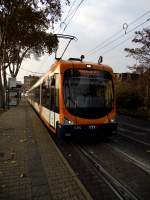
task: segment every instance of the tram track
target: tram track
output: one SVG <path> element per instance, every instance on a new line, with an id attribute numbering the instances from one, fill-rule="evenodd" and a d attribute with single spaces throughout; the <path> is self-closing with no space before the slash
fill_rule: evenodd
<path id="1" fill-rule="evenodd" d="M 125 137 L 131 140 L 133 140 L 138 143 L 140 143 L 144 145 L 150 146 L 150 127 L 148 121 L 139 120 L 130 118 L 129 119 L 125 117 L 125 119 L 123 118 L 122 120 L 122 115 L 118 120 L 118 131 L 120 136 Z"/>
<path id="2" fill-rule="evenodd" d="M 149 120 L 138 118 L 131 117 L 123 115 L 118 115 L 117 120 L 118 124 L 122 126 L 127 127 L 131 130 L 139 131 L 150 132 L 150 120 Z"/>
<path id="3" fill-rule="evenodd" d="M 119 200 L 139 200 L 137 196 L 131 191 L 122 184 L 113 176 L 106 170 L 105 169 L 96 158 L 92 155 L 90 153 L 87 149 L 82 146 L 77 146 L 79 147 L 76 147 L 93 165 L 97 171 L 99 178 L 103 178 L 103 179 L 106 183 L 112 190 L 115 194 Z"/>
<path id="4" fill-rule="evenodd" d="M 134 199 L 149 200 L 150 194 L 149 189 L 150 181 L 149 176 L 150 178 L 150 174 L 149 168 L 147 165 L 143 164 L 139 161 L 121 151 L 117 151 L 107 144 L 107 143 L 102 145 L 102 148 L 98 145 L 92 147 L 92 151 L 90 145 L 82 146 L 82 152 L 84 149 L 84 153 L 90 158 L 92 163 L 93 161 L 93 166 L 98 169 L 100 173 L 116 191 L 124 199 Z M 107 155 L 110 154 L 110 156 Z"/>
<path id="5" fill-rule="evenodd" d="M 138 138 L 137 140 L 136 136 L 137 138 L 137 133 L 136 135 L 133 133 L 134 132 L 127 129 L 124 129 L 119 127 L 118 129 L 119 133 L 120 136 L 125 137 L 131 140 L 135 140 L 134 141 L 145 145 L 150 146 L 150 143 L 144 141 L 143 142 L 141 137 L 140 139 Z M 127 135 L 130 134 L 132 134 L 132 137 L 131 135 Z M 134 138 L 133 136 L 134 134 L 135 136 Z"/>
<path id="6" fill-rule="evenodd" d="M 79 141 L 70 140 L 69 142 L 56 140 L 61 143 L 58 147 L 59 147 L 64 156 L 67 160 L 72 168 L 74 170 L 78 177 L 90 193 L 94 200 L 99 200 L 101 195 L 102 196 L 101 200 L 149 200 L 150 194 L 149 190 L 150 180 L 150 167 L 144 163 L 140 159 L 116 146 L 113 140 L 109 139 L 105 141 L 98 141 L 94 142 L 88 141 Z"/>
<path id="7" fill-rule="evenodd" d="M 67 141 L 61 141 L 57 140 L 57 144 L 60 149 L 72 168 L 74 170 L 78 177 L 87 189 L 93 198 L 95 200 L 149 200 L 150 194 L 149 188 L 150 182 L 150 160 L 148 156 L 147 150 L 149 149 L 150 144 L 139 139 L 138 137 L 142 138 L 142 134 L 147 134 L 149 132 L 146 130 L 142 130 L 142 126 L 138 131 L 137 126 L 133 125 L 131 130 L 130 127 L 127 129 L 121 130 L 119 126 L 119 131 L 118 136 L 115 136 L 105 141 L 97 141 L 93 143 L 91 141 L 86 143 L 86 140 L 77 142 L 73 140 Z"/>
<path id="8" fill-rule="evenodd" d="M 106 146 L 107 146 L 113 150 L 117 152 L 123 156 L 124 156 L 124 158 L 133 164 L 142 169 L 142 170 L 150 175 L 150 169 L 149 165 L 145 164 L 141 161 L 140 161 L 134 157 L 125 152 L 121 150 L 117 147 L 112 145 L 113 144 L 106 144 Z"/>
<path id="9" fill-rule="evenodd" d="M 106 182 L 102 177 L 97 174 L 97 170 L 96 168 L 80 150 L 79 152 L 78 144 L 74 143 L 74 141 L 68 141 L 66 142 L 58 140 L 56 137 L 53 137 L 54 140 L 56 144 L 61 151 L 64 156 L 80 180 L 84 185 L 85 187 L 89 192 L 93 198 L 95 200 L 100 200 L 98 199 L 105 200 L 124 200 L 122 199 L 117 197 L 117 196 L 110 186 L 109 188 L 108 185 L 108 180 L 106 184 Z"/>
<path id="10" fill-rule="evenodd" d="M 115 151 L 111 146 L 106 144 L 102 142 L 95 144 L 89 144 L 85 142 L 77 143 L 73 141 L 69 141 L 69 143 L 65 144 L 64 142 L 65 146 L 63 150 L 61 146 L 61 151 L 63 151 L 63 155 L 65 156 L 72 168 L 78 176 L 78 177 L 88 190 L 91 195 L 95 200 L 100 198 L 102 194 L 102 199 L 125 200 L 149 200 L 149 190 L 146 188 L 149 187 L 149 183 L 148 178 L 150 174 L 149 169 L 146 169 L 144 165 L 142 168 L 140 164 L 137 160 L 136 165 L 133 158 L 123 155 L 121 151 Z M 107 155 L 111 153 L 113 150 L 114 159 L 111 154 L 111 156 L 107 158 Z M 144 180 L 145 179 L 145 186 L 141 185 Z M 141 174 L 136 177 L 137 173 Z M 123 178 L 129 176 L 125 180 Z M 138 187 L 142 188 L 138 191 Z M 130 171 L 125 173 L 126 170 Z M 97 155 L 101 153 L 101 156 Z M 112 160 L 115 160 L 113 164 Z M 119 158 L 121 160 L 116 160 Z M 125 162 L 125 167 L 123 166 Z M 143 176 L 143 181 L 141 180 Z M 145 178 L 147 176 L 147 181 Z M 118 157 L 117 159 L 114 157 Z"/>
<path id="11" fill-rule="evenodd" d="M 150 175 L 150 164 L 149 151 L 150 143 L 142 141 L 142 139 L 140 140 L 136 138 L 136 135 L 133 135 L 133 132 L 131 132 L 132 136 L 128 135 L 126 131 L 121 132 L 119 128 L 119 132 L 117 136 L 118 137 L 112 137 L 106 145 L 110 147 L 113 150 L 117 152 L 123 156 L 132 163 L 146 172 Z"/>
<path id="12" fill-rule="evenodd" d="M 150 128 L 147 128 L 143 127 L 133 124 L 125 122 L 120 122 L 121 126 L 130 128 L 131 129 L 137 131 L 145 132 L 149 132 L 150 134 Z"/>

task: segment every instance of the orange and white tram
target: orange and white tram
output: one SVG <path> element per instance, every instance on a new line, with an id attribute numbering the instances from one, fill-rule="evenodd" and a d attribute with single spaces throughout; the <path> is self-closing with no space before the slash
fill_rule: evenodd
<path id="1" fill-rule="evenodd" d="M 103 64 L 84 62 L 79 59 L 71 59 L 67 60 L 57 60 L 52 66 L 48 72 L 36 82 L 28 92 L 28 100 L 42 119 L 48 128 L 62 138 L 72 136 L 76 136 L 81 135 L 86 137 L 86 135 L 111 135 L 116 132 L 117 124 L 115 120 L 116 114 L 114 85 L 113 74 L 112 68 Z"/>

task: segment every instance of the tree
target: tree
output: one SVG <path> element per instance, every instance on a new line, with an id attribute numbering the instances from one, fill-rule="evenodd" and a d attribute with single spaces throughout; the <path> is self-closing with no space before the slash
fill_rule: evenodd
<path id="1" fill-rule="evenodd" d="M 150 29 L 142 29 L 144 30 L 135 32 L 135 38 L 131 41 L 140 45 L 140 47 L 136 48 L 129 49 L 131 48 L 125 48 L 125 51 L 128 52 L 128 56 L 131 56 L 141 63 L 142 63 L 144 67 L 150 67 L 149 62 L 150 64 Z"/>
<path id="2" fill-rule="evenodd" d="M 150 85 L 150 29 L 148 28 L 146 29 L 141 30 L 143 31 L 139 31 L 135 32 L 135 36 L 133 40 L 131 41 L 138 45 L 138 48 L 134 48 L 130 49 L 131 48 L 125 48 L 125 51 L 128 52 L 128 56 L 130 56 L 134 58 L 138 63 L 135 65 L 131 67 L 127 67 L 133 71 L 133 73 L 137 73 L 141 76 L 139 76 L 139 80 L 137 81 L 136 86 L 138 90 L 138 93 L 143 96 L 145 106 L 148 107 L 150 107 Z M 133 88 L 135 89 L 134 86 Z"/>
<path id="3" fill-rule="evenodd" d="M 38 1 L 30 0 L 0 0 L 0 84 L 1 98 L 3 98 L 2 102 L 4 102 L 4 92 L 6 88 L 7 83 L 6 74 L 6 69 L 9 68 L 10 73 L 12 77 L 16 77 L 18 73 L 23 59 L 33 54 L 38 57 L 47 52 L 51 53 L 57 46 L 58 42 L 57 38 L 52 34 L 48 32 L 48 28 L 61 18 L 61 14 L 62 12 L 61 7 L 62 3 L 69 4 L 69 0 L 65 0 L 62 2 L 59 0 L 56 1 L 52 0 L 36 0 Z M 4 86 L 2 89 L 2 85 Z"/>

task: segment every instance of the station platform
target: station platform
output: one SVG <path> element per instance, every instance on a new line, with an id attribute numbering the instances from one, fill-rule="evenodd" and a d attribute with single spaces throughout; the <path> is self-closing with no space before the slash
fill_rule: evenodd
<path id="1" fill-rule="evenodd" d="M 82 200 L 93 199 L 90 195 L 71 168 L 53 141 L 47 130 L 37 115 L 32 108 L 24 98 L 17 107 L 12 107 L 7 111 L 0 114 L 0 200 L 61 200 Z"/>

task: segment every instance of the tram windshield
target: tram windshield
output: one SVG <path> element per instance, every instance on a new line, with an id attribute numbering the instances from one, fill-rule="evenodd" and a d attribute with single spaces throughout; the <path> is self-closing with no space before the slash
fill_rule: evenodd
<path id="1" fill-rule="evenodd" d="M 113 101 L 113 91 L 112 76 L 109 72 L 97 70 L 75 69 L 74 70 L 70 69 L 64 73 L 63 93 L 64 91 L 64 100 L 67 110 L 72 114 L 81 118 L 94 119 L 104 116 L 109 113 L 112 109 Z"/>

